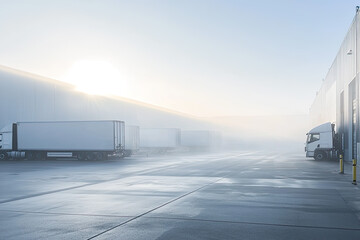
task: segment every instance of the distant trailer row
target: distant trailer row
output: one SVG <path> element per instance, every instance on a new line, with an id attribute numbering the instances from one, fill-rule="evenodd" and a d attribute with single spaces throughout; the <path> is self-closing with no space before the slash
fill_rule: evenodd
<path id="1" fill-rule="evenodd" d="M 181 130 L 177 128 L 141 128 L 140 131 L 140 147 L 143 148 L 173 149 L 176 148 L 183 147 L 187 148 L 191 150 L 208 150 L 218 148 L 221 144 L 221 138 L 220 133 L 214 131 L 202 130 L 195 130 L 191 131 L 185 130 Z"/>
<path id="2" fill-rule="evenodd" d="M 143 148 L 176 148 L 180 146 L 180 129 L 176 128 L 142 128 L 140 131 L 140 147 Z"/>
<path id="3" fill-rule="evenodd" d="M 192 131 L 181 131 L 181 144 L 183 147 L 187 147 L 193 150 L 207 150 L 219 148 L 221 144 L 221 136 L 219 132 L 206 130 L 196 130 Z"/>
<path id="4" fill-rule="evenodd" d="M 32 122 L 17 122 L 4 127 L 0 132 L 0 159 L 13 158 L 42 159 L 54 157 L 54 158 L 69 157 L 76 158 L 82 160 L 96 160 L 105 159 L 109 156 L 128 157 L 142 149 L 146 150 L 153 149 L 159 149 L 164 150 L 181 148 L 207 150 L 217 148 L 221 145 L 220 136 L 217 132 L 211 131 L 182 131 L 177 128 L 140 128 L 137 126 L 125 126 L 124 121 L 115 121 L 66 121 Z"/>

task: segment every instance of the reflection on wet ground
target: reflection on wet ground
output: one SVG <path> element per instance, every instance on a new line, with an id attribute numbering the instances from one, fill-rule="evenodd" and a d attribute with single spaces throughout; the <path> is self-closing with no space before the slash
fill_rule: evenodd
<path id="1" fill-rule="evenodd" d="M 0 239 L 306 239 L 360 239 L 360 196 L 358 187 L 351 184 L 350 164 L 346 165 L 346 175 L 339 175 L 337 162 L 316 162 L 299 154 L 277 154 L 258 152 L 233 152 L 229 153 L 198 154 L 194 155 L 137 157 L 119 160 L 111 160 L 103 162 L 54 161 L 0 161 Z"/>

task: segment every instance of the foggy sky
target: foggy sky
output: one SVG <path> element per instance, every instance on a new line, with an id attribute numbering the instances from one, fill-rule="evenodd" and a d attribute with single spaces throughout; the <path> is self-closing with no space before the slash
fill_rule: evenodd
<path id="1" fill-rule="evenodd" d="M 126 1 L 79 1 L 11 0 L 1 1 L 0 16 L 0 64 L 62 80 L 77 61 L 90 59 L 111 64 L 121 74 L 112 82 L 97 81 L 113 86 L 123 96 L 198 116 L 292 114 L 307 114 L 310 106 L 340 46 L 355 13 L 355 2 L 351 1 L 346 2 L 338 0 L 300 1 L 277 0 L 273 1 Z M 126 91 L 119 90 L 126 85 Z"/>

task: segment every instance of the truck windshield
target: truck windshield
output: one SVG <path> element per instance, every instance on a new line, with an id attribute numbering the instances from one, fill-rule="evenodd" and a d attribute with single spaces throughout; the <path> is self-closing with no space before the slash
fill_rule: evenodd
<path id="1" fill-rule="evenodd" d="M 311 133 L 313 134 L 308 134 L 307 143 L 309 143 L 317 141 L 320 139 L 320 134 L 318 133 Z"/>

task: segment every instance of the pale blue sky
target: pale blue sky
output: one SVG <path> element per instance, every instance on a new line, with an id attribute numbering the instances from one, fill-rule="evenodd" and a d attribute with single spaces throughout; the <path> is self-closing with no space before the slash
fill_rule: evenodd
<path id="1" fill-rule="evenodd" d="M 199 116 L 290 114 L 306 114 L 343 40 L 355 14 L 355 7 L 360 1 L 322 0 L 307 0 L 215 1 L 203 0 L 153 1 L 61 0 L 57 1 L 39 0 L 0 0 L 0 64 L 62 80 L 77 62 L 84 60 L 109 64 L 118 73 L 112 82 L 99 79 L 100 83 L 109 85 L 123 96 Z M 89 67 L 90 74 L 94 67 Z"/>

